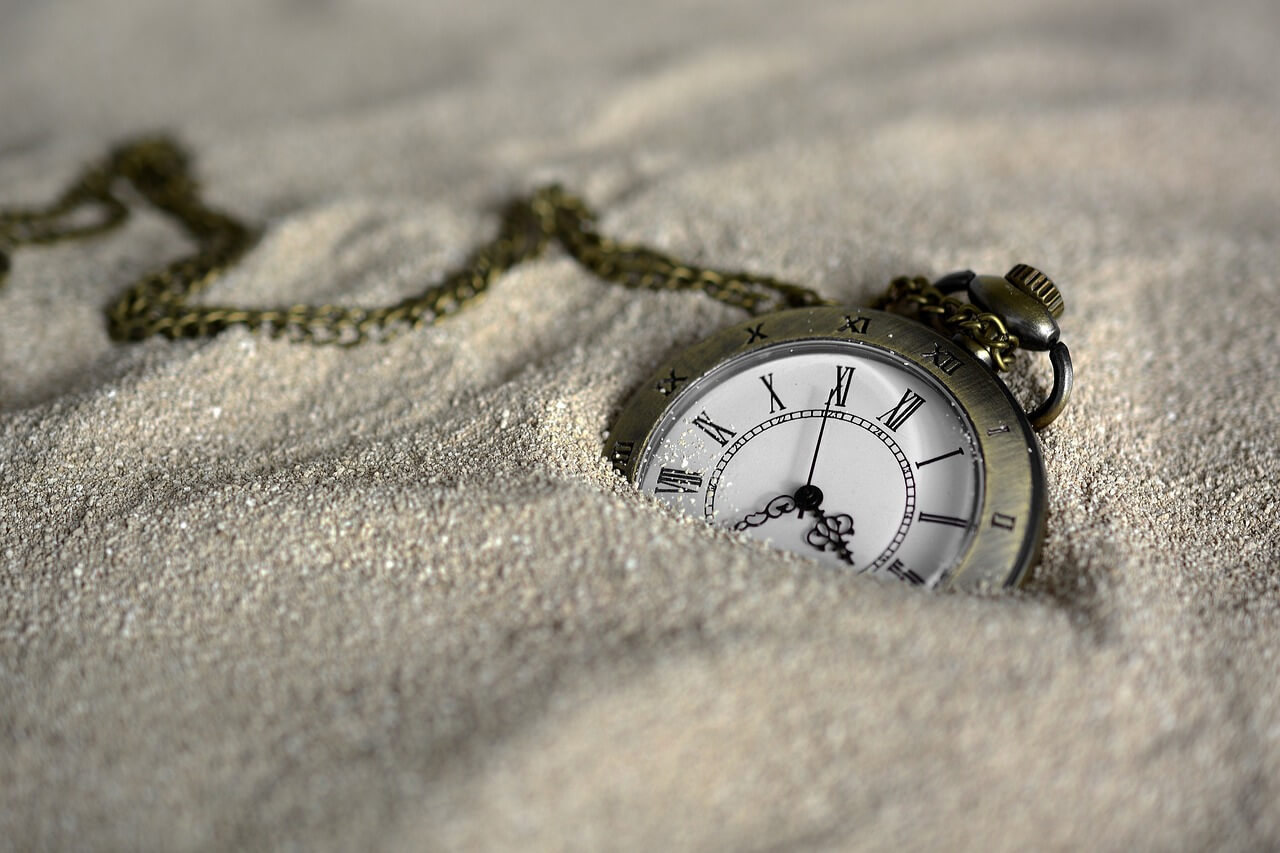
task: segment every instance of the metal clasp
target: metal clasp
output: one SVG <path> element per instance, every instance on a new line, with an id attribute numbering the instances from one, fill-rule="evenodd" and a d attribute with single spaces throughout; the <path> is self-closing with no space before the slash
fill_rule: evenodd
<path id="1" fill-rule="evenodd" d="M 1027 350 L 1047 350 L 1054 372 L 1053 388 L 1046 399 L 1027 415 L 1032 427 L 1038 431 L 1047 427 L 1059 416 L 1069 400 L 1073 385 L 1073 369 L 1069 350 L 1059 338 L 1059 327 L 1056 321 L 1066 306 L 1053 280 L 1033 267 L 1022 263 L 1015 265 L 1003 278 L 971 274 L 954 274 L 943 280 L 951 287 L 967 287 L 969 297 L 974 304 L 1000 318 L 1017 338 L 1017 345 Z"/>

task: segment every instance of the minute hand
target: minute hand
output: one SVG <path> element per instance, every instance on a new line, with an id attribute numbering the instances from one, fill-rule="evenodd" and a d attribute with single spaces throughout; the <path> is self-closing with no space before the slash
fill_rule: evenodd
<path id="1" fill-rule="evenodd" d="M 824 408 L 819 434 L 815 447 L 806 483 L 797 489 L 794 497 L 796 504 L 802 515 L 807 510 L 812 510 L 816 515 L 820 515 L 820 509 L 823 499 L 823 492 L 817 487 L 812 485 L 813 478 L 830 407 L 830 399 Z"/>
<path id="2" fill-rule="evenodd" d="M 830 400 L 828 400 L 824 407 L 820 428 L 805 486 L 811 486 L 825 430 L 825 426 L 827 422 L 830 408 Z"/>

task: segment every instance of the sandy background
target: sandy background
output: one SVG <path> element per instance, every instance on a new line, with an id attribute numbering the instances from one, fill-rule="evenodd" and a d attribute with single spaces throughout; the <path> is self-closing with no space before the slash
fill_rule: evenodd
<path id="1" fill-rule="evenodd" d="M 438 328 L 346 353 L 230 333 L 211 341 L 115 346 L 105 338 L 101 307 L 136 276 L 187 248 L 155 215 L 92 243 L 20 251 L 0 299 L 0 848 L 121 850 L 997 848 L 1242 849 L 1280 846 L 1280 449 L 1280 241 L 1280 10 L 1271 2 L 556 4 L 31 1 L 6 3 L 0 35 L 0 203 L 40 202 L 120 137 L 167 127 L 192 146 L 210 198 L 265 228 L 262 242 L 213 292 L 219 302 L 382 301 L 417 290 L 492 230 L 495 202 L 558 178 L 603 209 L 605 230 L 705 262 L 783 275 L 854 303 L 871 299 L 892 275 L 1037 263 L 1063 286 L 1079 384 L 1074 404 L 1043 440 L 1052 494 L 1045 557 L 1022 592 L 989 599 L 927 594 L 819 568 L 673 517 L 616 480 L 598 454 L 611 413 L 660 356 L 739 318 L 703 297 L 627 293 L 598 282 L 558 254 L 505 278 L 482 304 Z M 1017 375 L 1021 393 L 1044 386 L 1039 361 Z"/>

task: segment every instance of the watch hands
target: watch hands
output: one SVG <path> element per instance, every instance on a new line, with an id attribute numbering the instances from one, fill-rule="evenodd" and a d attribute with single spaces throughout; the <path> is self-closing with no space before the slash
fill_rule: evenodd
<path id="1" fill-rule="evenodd" d="M 805 484 L 799 487 L 794 494 L 795 505 L 802 518 L 805 511 L 812 511 L 816 516 L 820 516 L 820 507 L 824 497 L 821 489 L 812 483 L 830 408 L 830 397 L 824 407 L 819 433 Z"/>
<path id="2" fill-rule="evenodd" d="M 839 559 L 851 565 L 854 563 L 850 540 L 854 534 L 853 519 L 849 514 L 824 514 L 816 507 L 802 507 L 793 495 L 780 495 L 770 500 L 762 511 L 749 514 L 732 527 L 736 532 L 762 526 L 772 519 L 783 517 L 798 509 L 802 518 L 806 509 L 813 510 L 817 520 L 805 535 L 805 543 L 820 551 L 833 551 Z"/>
<path id="3" fill-rule="evenodd" d="M 814 526 L 806 533 L 805 542 L 821 551 L 833 550 L 841 560 L 852 565 L 854 561 L 848 540 L 854 533 L 852 516 L 845 514 L 825 514 L 820 510 L 823 497 L 822 489 L 812 484 L 830 410 L 831 400 L 830 395 L 824 405 L 819 432 L 805 484 L 797 489 L 794 497 L 802 516 L 805 509 L 812 510 L 816 518 Z"/>
<path id="4" fill-rule="evenodd" d="M 733 528 L 737 532 L 760 526 L 772 519 L 781 517 L 797 509 L 798 504 L 794 496 L 788 495 L 781 495 L 770 500 L 763 511 L 747 515 L 743 520 L 736 523 Z"/>
<path id="5" fill-rule="evenodd" d="M 817 521 L 807 533 L 805 539 L 806 543 L 821 551 L 833 550 L 839 559 L 851 565 L 854 561 L 849 541 L 854 534 L 853 519 L 849 514 L 819 514 Z"/>
<path id="6" fill-rule="evenodd" d="M 834 551 L 839 559 L 851 565 L 854 563 L 850 540 L 854 534 L 853 518 L 848 514 L 823 514 L 817 506 L 805 507 L 792 495 L 780 495 L 770 500 L 762 511 L 749 514 L 732 527 L 736 532 L 762 526 L 772 519 L 783 517 L 798 509 L 801 518 L 808 508 L 816 517 L 815 523 L 805 534 L 805 543 L 820 551 Z"/>
<path id="7" fill-rule="evenodd" d="M 802 489 L 811 488 L 819 453 L 821 446 L 830 409 L 831 401 L 829 397 L 824 408 L 818 437 L 815 446 L 810 468 L 808 474 L 805 485 Z"/>
<path id="8" fill-rule="evenodd" d="M 805 484 L 797 489 L 793 495 L 780 495 L 771 499 L 762 511 L 749 514 L 734 525 L 733 530 L 740 531 L 761 526 L 770 520 L 781 517 L 795 511 L 802 520 L 806 511 L 812 511 L 817 517 L 821 517 L 820 506 L 825 496 L 819 488 L 810 484 Z"/>
<path id="9" fill-rule="evenodd" d="M 850 540 L 854 534 L 853 519 L 849 514 L 824 514 L 820 508 L 825 496 L 820 488 L 814 485 L 813 480 L 832 401 L 828 399 L 824 407 L 819 431 L 806 481 L 791 495 L 781 495 L 771 499 L 762 511 L 749 514 L 734 525 L 733 530 L 740 531 L 761 526 L 771 520 L 796 511 L 801 519 L 806 512 L 813 512 L 816 522 L 805 534 L 805 543 L 821 551 L 833 551 L 839 559 L 851 565 L 854 563 Z"/>

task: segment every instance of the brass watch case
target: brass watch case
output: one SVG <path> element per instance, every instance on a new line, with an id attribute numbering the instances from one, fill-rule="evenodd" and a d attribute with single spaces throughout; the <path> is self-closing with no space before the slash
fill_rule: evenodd
<path id="1" fill-rule="evenodd" d="M 696 393 L 704 377 L 724 361 L 763 348 L 804 341 L 836 342 L 879 350 L 907 366 L 928 374 L 954 397 L 971 422 L 981 458 L 984 487 L 977 524 L 962 555 L 936 586 L 969 591 L 990 591 L 1017 585 L 1038 559 L 1045 528 L 1046 502 L 1045 471 L 1039 443 L 1025 414 L 998 376 L 964 347 L 951 342 L 918 322 L 878 310 L 861 308 L 817 307 L 796 309 L 759 316 L 723 330 L 665 360 L 623 406 L 610 432 L 604 451 L 616 470 L 635 484 L 650 441 L 665 412 L 687 394 Z"/>

